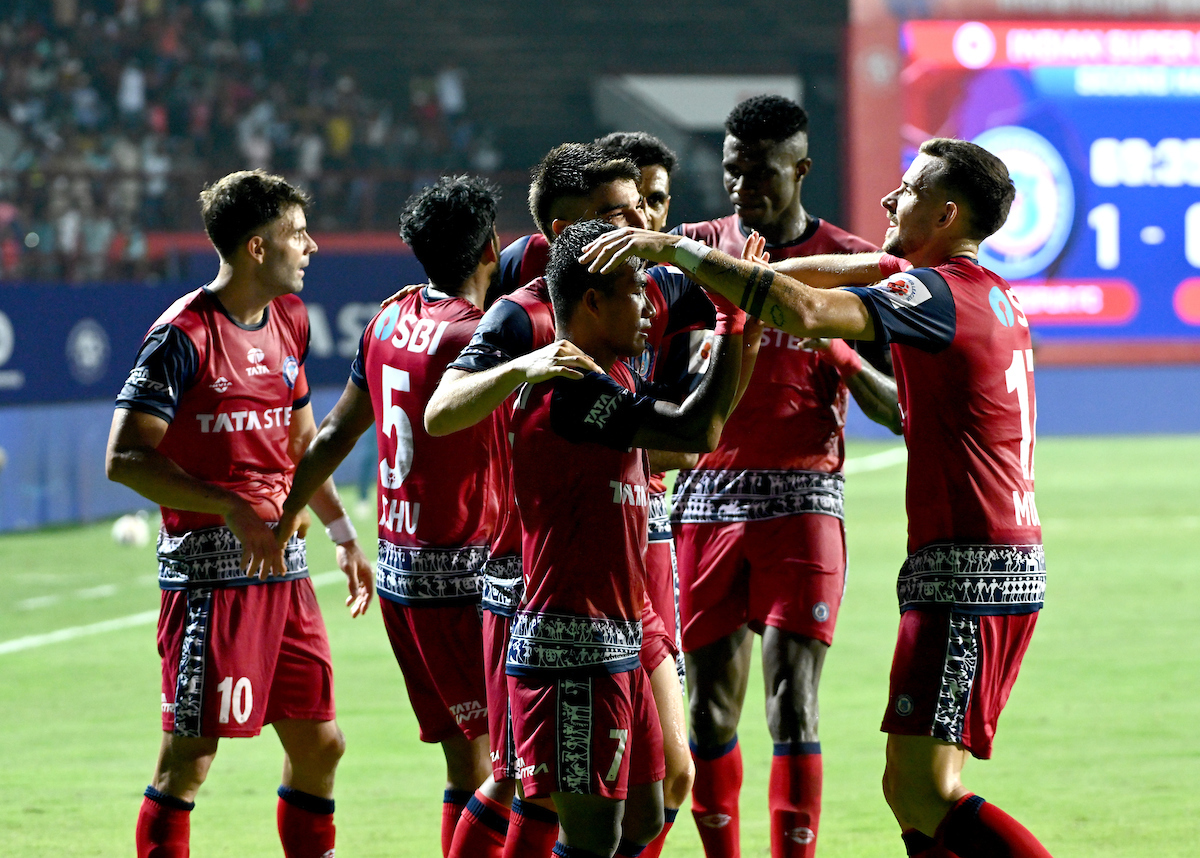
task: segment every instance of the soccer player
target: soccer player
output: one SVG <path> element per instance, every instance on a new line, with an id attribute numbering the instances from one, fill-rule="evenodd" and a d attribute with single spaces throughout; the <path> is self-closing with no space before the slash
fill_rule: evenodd
<path id="1" fill-rule="evenodd" d="M 536 255 L 521 251 L 517 242 L 502 254 L 502 272 L 507 257 L 512 267 L 507 279 L 536 272 L 538 278 L 497 301 L 485 314 L 470 345 L 452 362 L 426 410 L 426 425 L 434 435 L 469 427 L 490 414 L 526 379 L 530 365 L 514 358 L 561 363 L 560 370 L 573 373 L 579 350 L 567 342 L 554 343 L 554 323 L 549 296 Z M 612 223 L 642 225 L 636 167 L 630 161 L 607 157 L 591 144 L 564 144 L 550 151 L 533 173 L 529 208 L 547 243 L 577 218 L 598 218 Z M 686 797 L 691 777 L 673 656 L 673 637 L 667 633 L 663 618 L 652 610 L 643 653 L 667 736 L 667 793 L 674 803 Z M 514 512 L 503 515 L 484 572 L 485 642 L 490 669 L 501 670 L 508 621 L 520 597 L 520 522 Z M 711 301 L 678 271 L 660 267 L 648 272 L 648 294 L 656 309 L 646 353 L 638 364 L 646 376 L 653 376 L 660 344 L 676 331 L 712 323 Z M 544 807 L 515 802 L 509 841 L 536 852 L 535 842 L 552 842 L 557 826 L 547 801 Z M 503 708 L 493 708 L 490 724 L 495 786 L 512 778 Z M 505 794 L 490 783 L 475 795 L 482 807 L 468 806 L 468 829 L 485 818 L 499 830 Z M 506 480 L 509 445 L 501 414 L 495 450 L 498 479 Z M 667 604 L 674 619 L 673 587 Z M 501 691 L 492 683 L 489 701 Z M 647 858 L 662 846 L 657 840 Z"/>
<path id="2" fill-rule="evenodd" d="M 158 761 L 139 814 L 136 838 L 139 858 L 187 856 L 189 847 L 189 815 L 222 738 L 258 735 L 265 723 L 273 725 L 286 753 L 276 819 L 285 857 L 306 858 L 334 855 L 333 774 L 346 745 L 334 717 L 331 662 L 325 629 L 308 573 L 303 538 L 291 538 L 281 553 L 270 523 L 277 521 L 298 459 L 316 431 L 303 364 L 308 351 L 309 323 L 300 297 L 306 265 L 317 248 L 306 229 L 307 196 L 278 177 L 257 171 L 228 174 L 200 194 L 205 228 L 221 259 L 215 280 L 177 300 L 154 324 L 118 397 L 107 450 L 107 475 L 161 505 L 164 525 L 158 540 L 159 582 L 163 592 L 157 639 L 162 663 L 162 742 Z M 372 595 L 370 564 L 362 554 L 331 480 L 313 493 L 312 506 L 336 544 L 339 567 L 349 576 L 351 616 L 365 612 Z"/>
<path id="3" fill-rule="evenodd" d="M 430 277 L 429 285 L 387 306 L 367 325 L 344 392 L 302 458 L 280 522 L 279 540 L 285 539 L 312 492 L 321 486 L 373 422 L 377 426 L 378 472 L 378 567 L 375 581 L 387 632 L 406 684 L 423 741 L 442 744 L 447 770 L 442 826 L 443 854 L 448 854 L 458 820 L 471 795 L 490 774 L 483 643 L 480 617 L 481 569 L 498 515 L 498 501 L 489 477 L 491 420 L 444 439 L 427 435 L 420 417 L 446 366 L 469 341 L 482 314 L 484 296 L 498 268 L 500 246 L 494 225 L 497 201 L 494 189 L 479 179 L 447 176 L 408 199 L 400 216 L 400 232 Z"/>
<path id="4" fill-rule="evenodd" d="M 641 174 L 638 186 L 647 228 L 657 231 L 664 231 L 669 216 L 671 175 L 677 165 L 677 155 L 658 138 L 644 132 L 613 132 L 595 140 L 596 145 L 613 157 L 631 160 L 639 169 Z"/>
<path id="5" fill-rule="evenodd" d="M 708 858 L 730 858 L 739 854 L 739 797 L 743 770 L 737 731 L 745 696 L 754 631 L 761 634 L 768 729 L 774 744 L 768 798 L 773 856 L 811 856 L 816 850 L 823 775 L 818 729 L 818 687 L 825 655 L 832 642 L 845 579 L 846 561 L 842 506 L 845 416 L 851 393 L 869 416 L 900 432 L 895 384 L 840 340 L 797 338 L 770 326 L 763 334 L 756 369 L 717 449 L 676 480 L 674 516 L 680 583 L 682 638 L 688 676 L 695 779 L 692 810 Z M 727 118 L 723 150 L 724 182 L 736 214 L 713 221 L 683 225 L 675 231 L 737 257 L 751 229 L 759 232 L 772 259 L 874 250 L 873 245 L 807 212 L 801 198 L 802 181 L 813 163 L 807 156 L 807 117 L 800 105 L 780 96 L 759 96 L 739 103 Z"/>
<path id="6" fill-rule="evenodd" d="M 987 151 L 963 140 L 926 140 L 899 186 L 881 201 L 890 216 L 883 254 L 789 261 L 789 270 L 819 286 L 875 282 L 871 285 L 819 290 L 788 276 L 684 240 L 624 230 L 600 238 L 583 257 L 598 269 L 617 264 L 627 255 L 680 264 L 699 281 L 797 337 L 828 336 L 889 342 L 896 373 L 909 455 L 906 503 L 909 523 L 908 556 L 898 579 L 901 619 L 890 682 L 890 702 L 881 728 L 888 734 L 884 789 L 910 855 L 931 858 L 1007 855 L 1016 858 L 1044 858 L 1048 851 L 1017 821 L 964 786 L 961 776 L 968 755 L 989 758 L 998 718 L 1015 681 L 1045 594 L 1045 562 L 1034 495 L 1034 429 L 1036 413 L 1029 325 L 1009 284 L 977 263 L 978 245 L 1003 225 L 1016 192 L 1003 162 Z M 904 273 L 899 257 L 916 267 Z"/>
<path id="7" fill-rule="evenodd" d="M 643 448 L 711 450 L 730 410 L 740 374 L 742 315 L 732 306 L 718 317 L 713 359 L 698 387 L 680 406 L 640 394 L 640 377 L 622 359 L 636 358 L 646 347 L 655 311 L 646 294 L 647 277 L 639 264 L 622 264 L 603 276 L 589 273 L 577 261 L 584 245 L 615 227 L 592 220 L 568 227 L 553 244 L 547 276 L 558 334 L 592 356 L 604 373 L 522 388 L 510 417 L 514 488 L 523 527 L 522 551 L 525 593 L 513 621 L 507 663 L 514 736 L 525 797 L 553 800 L 561 821 L 561 836 L 553 851 L 560 856 L 638 855 L 661 829 L 663 764 L 660 727 L 645 672 L 640 667 L 645 571 L 648 472 Z"/>

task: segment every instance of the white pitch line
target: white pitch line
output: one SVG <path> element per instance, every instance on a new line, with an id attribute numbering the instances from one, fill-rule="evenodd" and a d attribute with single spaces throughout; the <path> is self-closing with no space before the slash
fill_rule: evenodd
<path id="1" fill-rule="evenodd" d="M 0 655 L 12 653 L 79 638 L 137 626 L 155 624 L 160 612 L 156 609 L 83 626 L 70 627 L 48 633 L 23 637 L 0 643 Z M 315 588 L 346 579 L 344 575 L 339 569 L 310 576 Z"/>
<path id="2" fill-rule="evenodd" d="M 858 473 L 863 473 L 882 469 L 906 462 L 907 458 L 907 449 L 904 445 L 868 455 L 846 460 L 844 464 L 844 473 L 848 475 Z"/>

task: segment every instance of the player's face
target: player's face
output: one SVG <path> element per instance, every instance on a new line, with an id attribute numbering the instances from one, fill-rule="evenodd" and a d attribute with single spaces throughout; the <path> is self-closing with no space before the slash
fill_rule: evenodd
<path id="1" fill-rule="evenodd" d="M 645 217 L 648 229 L 661 232 L 665 230 L 670 202 L 670 179 L 666 168 L 661 165 L 649 165 L 642 168 L 639 189 L 643 202 Z"/>
<path id="2" fill-rule="evenodd" d="M 648 228 L 642 207 L 641 196 L 637 185 L 631 180 L 622 179 L 602 185 L 595 189 L 588 199 L 586 210 L 578 220 L 599 219 L 618 227 Z"/>
<path id="3" fill-rule="evenodd" d="M 608 294 L 598 292 L 599 321 L 605 333 L 605 337 L 614 353 L 621 357 L 636 357 L 645 350 L 649 331 L 655 314 L 654 308 L 646 293 L 646 275 L 643 269 L 623 264 L 616 275 L 616 281 Z"/>
<path id="4" fill-rule="evenodd" d="M 907 257 L 918 255 L 936 236 L 937 223 L 944 213 L 946 198 L 932 180 L 939 165 L 938 160 L 920 153 L 902 177 L 901 185 L 880 200 L 888 215 L 890 225 L 885 235 L 883 250 L 896 256 Z"/>
<path id="5" fill-rule="evenodd" d="M 285 210 L 276 221 L 265 230 L 263 246 L 265 253 L 263 264 L 263 273 L 270 286 L 280 294 L 297 293 L 303 289 L 304 268 L 308 265 L 310 255 L 318 251 L 317 245 L 307 232 L 307 224 L 304 210 L 296 204 Z"/>
<path id="6" fill-rule="evenodd" d="M 777 222 L 787 213 L 797 211 L 800 204 L 800 190 L 801 180 L 811 164 L 802 151 L 803 135 L 798 135 L 789 141 L 763 141 L 748 143 L 727 134 L 723 148 L 724 187 L 737 214 L 745 226 L 752 228 L 769 227 Z"/>

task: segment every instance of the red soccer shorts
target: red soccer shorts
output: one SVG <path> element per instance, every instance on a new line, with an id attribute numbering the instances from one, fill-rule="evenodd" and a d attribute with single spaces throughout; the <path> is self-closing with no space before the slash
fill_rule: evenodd
<path id="1" fill-rule="evenodd" d="M 1037 613 L 993 616 L 976 616 L 945 610 L 910 610 L 902 613 L 890 677 L 889 706 L 883 720 L 882 731 L 902 735 L 927 736 L 965 746 L 976 758 L 990 759 L 998 719 L 1015 682 L 1037 619 Z"/>
<path id="2" fill-rule="evenodd" d="M 419 725 L 421 742 L 438 743 L 460 733 L 470 741 L 488 733 L 480 606 L 474 603 L 423 607 L 406 606 L 381 597 L 380 605 L 388 637 L 404 678 L 410 701 Z"/>
<path id="3" fill-rule="evenodd" d="M 663 623 L 665 634 L 673 645 L 677 640 L 677 578 L 672 541 L 652 541 L 647 544 L 646 559 L 647 573 L 646 592 L 651 604 Z"/>
<path id="4" fill-rule="evenodd" d="M 163 591 L 157 633 L 158 648 L 162 663 L 162 730 L 184 736 L 245 737 L 260 734 L 263 725 L 286 719 L 329 721 L 335 717 L 331 658 L 326 632 L 310 579 L 304 578 L 290 581 L 225 588 Z"/>
<path id="5" fill-rule="evenodd" d="M 745 623 L 760 634 L 766 625 L 831 644 L 845 584 L 846 553 L 843 525 L 837 517 L 814 513 L 741 523 L 676 525 L 676 548 L 678 560 L 683 649 L 690 652 L 731 634 Z"/>
<path id="6" fill-rule="evenodd" d="M 669 635 L 663 618 L 655 609 L 651 601 L 647 598 L 642 615 L 643 635 L 643 642 L 639 655 L 639 660 L 644 670 L 650 675 L 667 657 L 674 660 L 677 650 L 673 635 Z"/>
<path id="7" fill-rule="evenodd" d="M 617 674 L 543 680 L 509 676 L 508 681 L 519 773 L 526 798 L 546 798 L 555 792 L 596 795 L 615 800 L 624 800 L 629 786 L 646 785 L 665 778 L 662 733 L 647 674 L 637 669 Z"/>
<path id="8" fill-rule="evenodd" d="M 493 775 L 497 782 L 514 779 L 516 775 L 515 762 L 516 758 L 511 729 L 507 677 L 505 670 L 509 633 L 511 618 L 496 614 L 485 608 L 482 616 L 486 695 L 488 715 L 489 749 Z"/>

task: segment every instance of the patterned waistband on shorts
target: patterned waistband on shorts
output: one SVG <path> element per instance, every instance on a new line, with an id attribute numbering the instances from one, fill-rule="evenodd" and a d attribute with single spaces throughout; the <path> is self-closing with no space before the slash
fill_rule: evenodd
<path id="1" fill-rule="evenodd" d="M 810 471 L 743 470 L 694 470 L 680 472 L 675 487 L 672 521 L 676 523 L 725 523 L 763 520 L 804 513 L 819 513 L 843 519 L 844 478 L 842 474 Z"/>
<path id="2" fill-rule="evenodd" d="M 521 555 L 506 555 L 501 557 L 489 558 L 482 566 L 482 603 L 484 608 L 496 615 L 511 618 L 514 614 L 524 593 L 524 584 Z"/>
<path id="3" fill-rule="evenodd" d="M 665 492 L 653 492 L 648 495 L 649 515 L 648 541 L 653 542 L 669 541 L 672 537 L 670 525 L 670 505 Z"/>
<path id="4" fill-rule="evenodd" d="M 1043 608 L 1047 572 L 1043 545 L 968 545 L 943 543 L 927 546 L 908 556 L 901 570 L 897 585 L 900 610 L 949 606 L 961 613 L 977 615 L 1031 614 Z"/>
<path id="5" fill-rule="evenodd" d="M 240 568 L 242 544 L 228 527 L 218 526 L 171 535 L 160 529 L 157 544 L 158 572 L 159 587 L 164 590 L 181 590 L 197 586 L 221 588 L 262 583 L 259 579 L 249 577 Z M 265 583 L 274 583 L 308 577 L 305 542 L 294 534 L 285 546 L 284 555 L 286 575 L 269 578 Z"/>
<path id="6" fill-rule="evenodd" d="M 513 618 L 505 669 L 509 675 L 534 675 L 545 672 L 618 673 L 637 668 L 642 644 L 642 624 L 640 618 L 632 620 L 590 617 L 570 614 L 536 613 L 518 610 Z"/>
<path id="7" fill-rule="evenodd" d="M 487 557 L 487 546 L 482 545 L 453 548 L 425 548 L 402 546 L 380 539 L 378 543 L 376 586 L 380 596 L 401 604 L 426 606 L 478 602 L 482 588 L 481 568 Z"/>

